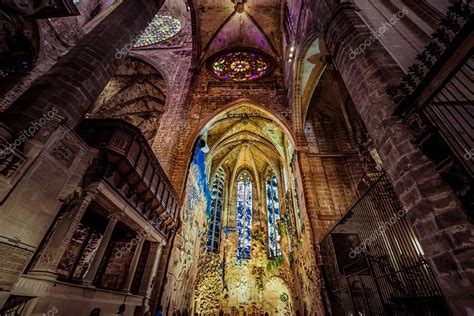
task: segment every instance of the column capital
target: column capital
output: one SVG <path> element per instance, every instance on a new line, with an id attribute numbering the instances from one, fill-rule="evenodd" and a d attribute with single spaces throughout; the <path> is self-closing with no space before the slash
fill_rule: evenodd
<path id="1" fill-rule="evenodd" d="M 149 235 L 150 237 L 150 229 L 149 231 L 148 227 L 144 229 L 140 229 L 137 233 L 138 234 L 145 237 L 144 239 L 146 239 Z"/>
<path id="2" fill-rule="evenodd" d="M 143 230 L 142 230 L 138 233 L 141 233 L 139 234 L 145 238 L 140 239 L 142 240 L 140 241 L 144 241 L 143 242 L 147 240 L 147 239 L 150 235 L 147 231 Z"/>
<path id="3" fill-rule="evenodd" d="M 164 240 L 160 240 L 158 241 L 157 241 L 159 249 L 160 248 L 162 248 L 166 246 L 167 244 L 168 243 Z"/>
<path id="4" fill-rule="evenodd" d="M 108 218 L 109 222 L 115 222 L 115 223 L 119 221 L 122 217 L 123 219 L 123 213 L 119 212 L 121 213 L 112 213 L 107 215 L 107 220 Z"/>

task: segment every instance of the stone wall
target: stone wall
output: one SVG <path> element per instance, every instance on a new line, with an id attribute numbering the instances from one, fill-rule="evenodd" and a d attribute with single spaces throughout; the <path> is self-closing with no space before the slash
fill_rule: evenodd
<path id="1" fill-rule="evenodd" d="M 432 162 L 411 143 L 412 136 L 406 127 L 392 115 L 395 105 L 393 101 L 386 91 L 388 86 L 399 81 L 403 74 L 402 68 L 381 43 L 375 41 L 364 54 L 360 54 L 354 59 L 350 58 L 350 50 L 359 46 L 371 36 L 371 32 L 355 7 L 348 3 L 337 5 L 331 5 L 323 1 L 318 1 L 311 6 L 312 14 L 304 15 L 305 19 L 300 22 L 299 34 L 311 34 L 318 30 L 325 30 L 325 41 L 351 97 L 367 128 L 369 134 L 372 138 L 403 206 L 408 210 L 408 216 L 418 235 L 421 244 L 438 278 L 438 281 L 454 312 L 460 315 L 468 315 L 472 308 L 472 298 L 468 293 L 472 292 L 472 272 L 465 258 L 472 257 L 472 226 L 457 198 L 449 186 L 442 181 Z M 462 242 L 457 236 L 463 235 Z M 455 244 L 449 240 L 458 240 Z"/>
<path id="2" fill-rule="evenodd" d="M 166 98 L 165 111 L 160 119 L 159 128 L 152 144 L 152 148 L 165 171 L 170 176 L 172 173 L 173 165 L 176 153 L 174 149 L 182 139 L 180 132 L 182 128 L 182 124 L 187 112 L 187 103 L 189 99 L 189 91 L 193 74 L 193 42 L 191 13 L 182 8 L 177 8 L 185 3 L 173 6 L 164 4 L 166 5 L 160 10 L 161 14 L 174 16 L 180 19 L 181 25 L 181 29 L 178 34 L 170 39 L 142 49 L 134 49 L 131 53 L 132 56 L 140 58 L 156 68 L 166 80 Z"/>

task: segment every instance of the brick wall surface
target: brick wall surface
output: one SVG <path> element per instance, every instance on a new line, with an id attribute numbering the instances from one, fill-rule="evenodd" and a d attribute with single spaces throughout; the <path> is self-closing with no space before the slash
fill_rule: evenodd
<path id="1" fill-rule="evenodd" d="M 239 83 L 229 82 L 225 82 L 212 78 L 204 66 L 193 78 L 193 85 L 190 93 L 191 97 L 187 106 L 186 111 L 176 112 L 171 120 L 175 126 L 181 126 L 175 148 L 174 147 L 175 157 L 171 163 L 174 166 L 171 178 L 179 193 L 183 191 L 185 178 L 193 147 L 200 131 L 209 120 L 232 104 L 236 104 L 240 101 L 246 101 L 261 106 L 287 123 L 292 111 L 287 107 L 286 90 L 280 85 L 276 76 L 271 76 L 255 82 Z"/>

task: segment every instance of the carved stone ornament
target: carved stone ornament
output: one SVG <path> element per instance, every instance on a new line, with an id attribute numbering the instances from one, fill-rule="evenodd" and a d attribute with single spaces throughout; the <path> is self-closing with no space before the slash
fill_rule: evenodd
<path id="1" fill-rule="evenodd" d="M 74 149 L 71 145 L 64 141 L 60 141 L 57 146 L 53 148 L 50 155 L 67 167 L 69 167 L 72 163 L 76 154 Z"/>

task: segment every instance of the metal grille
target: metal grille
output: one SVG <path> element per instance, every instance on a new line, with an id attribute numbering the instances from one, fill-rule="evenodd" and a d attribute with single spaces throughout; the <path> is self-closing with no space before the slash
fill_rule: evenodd
<path id="1" fill-rule="evenodd" d="M 423 52 L 417 55 L 416 62 L 410 67 L 408 72 L 399 85 L 389 88 L 388 92 L 398 105 L 394 113 L 395 118 L 402 118 L 404 123 L 409 127 L 414 137 L 412 141 L 434 164 L 441 177 L 451 188 L 458 197 L 470 219 L 474 220 L 474 131 L 473 64 L 472 31 L 474 24 L 474 19 L 472 14 L 473 0 L 467 1 L 453 1 L 453 5 L 449 7 L 447 15 L 442 20 L 438 28 L 432 35 L 432 39 Z"/>
<path id="2" fill-rule="evenodd" d="M 474 79 L 473 72 L 474 61 L 471 53 L 471 55 L 445 84 L 441 90 L 434 96 L 424 109 L 424 113 L 428 117 L 432 124 L 438 128 L 441 134 L 451 149 L 466 168 L 472 178 L 474 174 L 474 100 L 472 88 Z"/>
<path id="3" fill-rule="evenodd" d="M 395 193 L 387 175 L 381 174 L 321 243 L 321 254 L 324 262 L 323 271 L 328 290 L 329 300 L 334 315 L 395 315 L 451 315 L 413 230 L 407 220 L 406 215 Z M 361 252 L 357 253 L 358 246 Z"/>

